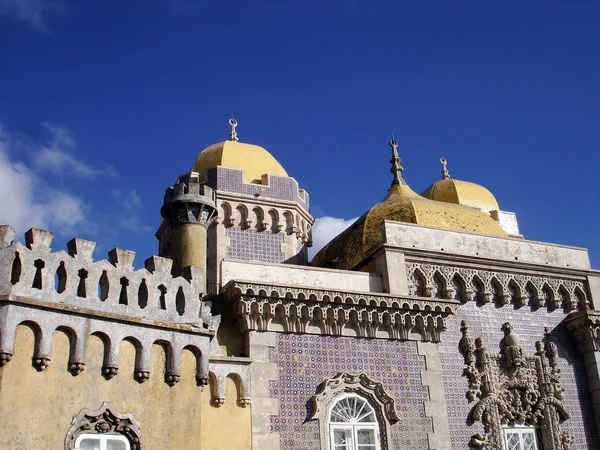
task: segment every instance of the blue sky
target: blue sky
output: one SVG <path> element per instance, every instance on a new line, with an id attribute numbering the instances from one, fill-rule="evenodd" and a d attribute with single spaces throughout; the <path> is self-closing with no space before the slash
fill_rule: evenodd
<path id="1" fill-rule="evenodd" d="M 600 1 L 505 0 L 501 1 L 269 0 L 132 0 L 128 1 L 0 0 L 0 188 L 3 193 L 0 222 L 9 222 L 22 233 L 31 226 L 46 227 L 57 233 L 53 247 L 58 251 L 73 235 L 97 241 L 97 260 L 116 245 L 137 251 L 136 267 L 156 251 L 155 232 L 164 189 L 191 166 L 201 149 L 228 136 L 227 120 L 235 109 L 240 140 L 265 146 L 311 195 L 313 216 L 320 218 L 324 237 L 381 200 L 390 184 L 388 139 L 394 129 L 408 184 L 419 193 L 440 177 L 439 157 L 446 156 L 451 177 L 481 183 L 495 194 L 502 209 L 516 212 L 522 232 L 528 239 L 588 247 L 594 267 L 600 268 L 598 179 L 600 175 Z"/>

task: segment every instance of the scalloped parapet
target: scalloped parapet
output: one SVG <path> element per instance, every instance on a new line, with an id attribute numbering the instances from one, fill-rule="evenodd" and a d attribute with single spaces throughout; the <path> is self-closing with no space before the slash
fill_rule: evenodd
<path id="1" fill-rule="evenodd" d="M 181 277 L 171 276 L 171 260 L 155 256 L 148 258 L 143 269 L 133 270 L 135 252 L 118 248 L 109 251 L 109 260 L 93 261 L 93 253 L 96 243 L 81 239 L 73 239 L 67 243 L 68 252 L 63 251 L 51 252 L 53 233 L 38 229 L 30 229 L 25 236 L 26 245 L 14 241 L 15 233 L 10 226 L 2 225 L 0 231 L 0 297 L 12 301 L 19 300 L 64 309 L 74 309 L 94 315 L 111 316 L 126 320 L 159 322 L 167 324 L 186 324 L 208 332 L 214 332 L 218 324 L 210 313 L 210 307 L 201 300 L 203 295 L 203 275 L 200 269 L 193 267 L 185 268 Z"/>

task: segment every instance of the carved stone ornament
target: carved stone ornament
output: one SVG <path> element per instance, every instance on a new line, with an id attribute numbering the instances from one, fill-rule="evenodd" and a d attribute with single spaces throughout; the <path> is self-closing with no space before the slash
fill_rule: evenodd
<path id="1" fill-rule="evenodd" d="M 585 281 L 581 279 L 573 280 L 569 279 L 517 274 L 442 265 L 438 265 L 416 262 L 406 262 L 406 269 L 410 296 L 423 297 L 431 297 L 445 299 L 456 299 L 463 302 L 470 301 L 477 301 L 482 304 L 493 302 L 500 306 L 512 303 L 519 307 L 529 306 L 533 309 L 546 308 L 552 311 L 561 307 L 567 312 L 578 310 L 587 310 L 590 306 Z"/>
<path id="2" fill-rule="evenodd" d="M 144 446 L 140 431 L 140 423 L 130 414 L 117 414 L 109 403 L 104 403 L 101 408 L 95 411 L 84 409 L 78 415 L 73 418 L 71 427 L 65 439 L 65 450 L 71 450 L 75 448 L 75 443 L 78 437 L 82 434 L 118 434 L 126 437 L 130 444 L 131 450 L 143 450 Z"/>
<path id="3" fill-rule="evenodd" d="M 258 284 L 232 280 L 222 290 L 234 305 L 234 310 L 243 332 L 254 330 L 313 334 L 406 340 L 411 339 L 438 342 L 446 326 L 446 318 L 455 312 L 459 302 L 455 300 L 429 300 L 395 296 L 387 294 L 365 294 L 294 286 Z"/>
<path id="4" fill-rule="evenodd" d="M 560 422 L 570 417 L 562 405 L 563 391 L 560 385 L 560 371 L 556 366 L 557 349 L 555 345 L 549 341 L 548 331 L 545 332 L 545 344 L 536 341 L 536 353 L 531 356 L 525 356 L 518 340 L 509 322 L 501 326 L 505 336 L 500 342 L 501 353 L 486 352 L 482 338 L 478 338 L 474 341 L 469 337 L 467 324 L 463 321 L 461 328 L 463 337 L 459 343 L 459 348 L 464 357 L 466 366 L 464 373 L 469 378 L 469 388 L 467 394 L 470 401 L 477 401 L 472 411 L 473 420 L 483 422 L 485 433 L 474 435 L 471 440 L 471 447 L 485 450 L 504 450 L 503 427 L 517 425 L 535 426 L 539 428 L 544 450 L 573 450 L 573 436 L 568 432 L 560 430 Z"/>
<path id="5" fill-rule="evenodd" d="M 320 420 L 321 436 L 326 442 L 322 442 L 322 449 L 327 447 L 329 433 L 327 429 L 328 420 L 327 416 L 329 407 L 336 399 L 338 395 L 346 393 L 355 393 L 367 399 L 375 411 L 382 435 L 381 443 L 384 450 L 389 448 L 390 436 L 390 424 L 400 420 L 396 412 L 393 399 L 386 394 L 381 383 L 370 379 L 366 374 L 354 375 L 346 373 L 340 373 L 333 378 L 322 383 L 321 387 L 318 393 L 311 397 L 311 409 L 308 420 Z"/>

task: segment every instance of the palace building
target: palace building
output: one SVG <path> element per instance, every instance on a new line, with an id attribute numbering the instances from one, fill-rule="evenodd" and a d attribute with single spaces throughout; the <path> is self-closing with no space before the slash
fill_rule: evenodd
<path id="1" fill-rule="evenodd" d="M 359 219 L 309 259 L 313 222 L 308 194 L 267 149 L 239 141 L 234 118 L 228 140 L 206 147 L 165 193 L 158 230 L 158 256 L 147 258 L 142 269 L 134 269 L 134 253 L 117 247 L 106 259 L 94 259 L 94 242 L 75 238 L 58 250 L 50 230 L 30 229 L 21 244 L 9 224 L 0 226 L 0 449 L 129 450 L 307 449 L 348 450 L 425 450 L 468 449 L 495 450 L 564 450 L 600 448 L 600 310 L 600 272 L 592 270 L 586 249 L 528 240 L 520 233 L 516 213 L 502 210 L 493 194 L 481 185 L 451 178 L 444 158 L 441 178 L 420 194 L 412 190 L 404 176 L 396 140 L 391 139 L 391 185 Z"/>

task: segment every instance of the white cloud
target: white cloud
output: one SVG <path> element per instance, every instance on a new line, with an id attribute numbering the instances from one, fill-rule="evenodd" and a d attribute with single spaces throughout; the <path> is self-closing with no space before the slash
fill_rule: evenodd
<path id="1" fill-rule="evenodd" d="M 128 191 L 123 191 L 116 189 L 112 189 L 111 193 L 115 199 L 124 209 L 131 210 L 138 210 L 142 208 L 142 201 L 140 196 L 137 191 L 133 189 Z"/>
<path id="2" fill-rule="evenodd" d="M 0 210 L 0 224 L 10 224 L 19 234 L 32 227 L 43 228 L 53 228 L 67 234 L 86 221 L 85 205 L 82 199 L 68 192 L 54 189 L 49 187 L 38 177 L 34 171 L 22 162 L 11 161 L 9 157 L 11 138 L 0 126 L 0 191 L 2 195 L 2 206 Z"/>
<path id="3" fill-rule="evenodd" d="M 148 233 L 152 233 L 153 230 L 151 226 L 143 222 L 139 215 L 143 206 L 141 196 L 134 189 L 127 191 L 113 189 L 111 193 L 123 213 L 118 216 L 116 223 L 119 228 L 143 234 Z"/>
<path id="4" fill-rule="evenodd" d="M 309 258 L 311 258 L 325 245 L 356 221 L 359 218 L 354 218 L 346 220 L 342 218 L 338 218 L 325 216 L 316 219 L 312 229 L 313 246 L 309 250 Z"/>
<path id="5" fill-rule="evenodd" d="M 36 169 L 40 171 L 47 171 L 59 174 L 65 174 L 76 177 L 87 178 L 93 178 L 106 172 L 110 172 L 113 169 L 103 170 L 95 169 L 74 157 L 68 150 L 75 146 L 75 140 L 71 132 L 68 128 L 55 125 L 45 122 L 41 125 L 49 131 L 52 137 L 48 144 L 35 149 L 32 157 Z"/>
<path id="6" fill-rule="evenodd" d="M 44 19 L 48 12 L 57 11 L 62 11 L 64 6 L 62 1 L 52 0 L 0 0 L 0 15 L 11 16 L 15 17 L 28 24 L 33 28 L 41 32 L 48 32 Z"/>

